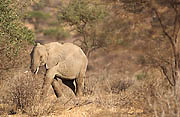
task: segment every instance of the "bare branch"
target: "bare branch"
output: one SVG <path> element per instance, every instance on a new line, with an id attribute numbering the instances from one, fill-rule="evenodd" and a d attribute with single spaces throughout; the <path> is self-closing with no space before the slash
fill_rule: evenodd
<path id="1" fill-rule="evenodd" d="M 174 77 L 173 78 L 173 82 L 171 81 L 167 73 L 167 68 L 164 66 L 160 66 L 160 68 L 161 68 L 163 73 L 170 84 L 171 86 L 175 86 L 176 84 Z"/>
<path id="2" fill-rule="evenodd" d="M 177 48 L 174 41 L 173 42 L 173 38 L 167 33 L 165 28 L 163 24 L 159 15 L 159 14 L 155 8 L 154 10 L 157 16 L 162 29 L 164 34 L 165 34 L 165 37 L 166 35 L 171 45 L 172 49 L 173 57 L 175 66 L 177 69 L 178 64 L 177 63 L 177 59 L 176 61 L 177 57 L 177 49 L 176 51 Z"/>
<path id="3" fill-rule="evenodd" d="M 173 8 L 173 9 L 175 13 L 174 26 L 173 35 L 175 44 L 176 42 L 177 44 L 177 36 L 180 29 L 180 21 L 179 17 L 178 6 L 176 5 L 178 5 L 176 0 L 172 0 L 170 3 L 172 8 Z"/>
<path id="4" fill-rule="evenodd" d="M 174 10 L 171 12 L 174 12 L 174 16 L 170 19 L 174 20 L 173 23 L 173 25 L 171 27 L 173 28 L 172 33 L 169 33 L 167 30 L 168 27 L 166 27 L 162 20 L 161 15 L 158 11 L 158 6 L 155 1 L 156 0 L 152 0 L 152 5 L 154 13 L 155 11 L 156 17 L 157 17 L 161 28 L 163 33 L 167 38 L 171 47 L 172 55 L 173 56 L 168 56 L 171 58 L 166 61 L 164 61 L 163 58 L 156 57 L 156 56 L 151 58 L 154 58 L 152 59 L 156 66 L 158 66 L 164 75 L 166 79 L 167 79 L 171 86 L 175 86 L 176 84 L 176 80 L 179 78 L 178 73 L 180 69 L 179 60 L 180 55 L 179 54 L 178 50 L 179 48 L 178 35 L 180 31 L 180 18 L 179 7 L 178 9 L 179 2 L 176 0 L 169 0 L 169 4 L 171 5 L 171 10 Z M 169 7 L 168 9 L 170 9 Z"/>
<path id="5" fill-rule="evenodd" d="M 160 17 L 159 14 L 156 9 L 152 9 L 154 10 L 156 15 L 158 19 L 164 34 L 167 36 L 172 46 L 174 46 L 174 44 L 173 40 L 170 35 L 166 32 L 165 26 L 164 26 Z"/>

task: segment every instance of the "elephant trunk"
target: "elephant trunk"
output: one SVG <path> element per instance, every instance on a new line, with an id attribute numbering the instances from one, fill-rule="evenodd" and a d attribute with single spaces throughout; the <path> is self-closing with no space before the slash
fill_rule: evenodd
<path id="1" fill-rule="evenodd" d="M 32 73 L 37 74 L 39 70 L 39 66 L 35 66 L 33 63 L 30 68 L 32 72 Z"/>

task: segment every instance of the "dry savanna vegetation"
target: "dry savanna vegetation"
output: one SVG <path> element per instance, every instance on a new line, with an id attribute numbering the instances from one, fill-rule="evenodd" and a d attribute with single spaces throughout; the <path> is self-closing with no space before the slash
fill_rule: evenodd
<path id="1" fill-rule="evenodd" d="M 180 52 L 180 0 L 60 0 L 4 0 L 0 0 L 0 93 L 0 116 L 14 116 L 27 117 L 37 116 L 86 117 L 179 117 L 180 115 Z M 84 94 L 82 97 L 76 97 L 73 92 L 69 87 L 69 84 L 73 85 L 73 81 L 62 81 L 58 79 L 63 88 L 63 97 L 56 98 L 52 87 L 47 97 L 43 102 L 40 96 L 46 71 L 44 67 L 40 67 L 40 72 L 36 75 L 32 74 L 30 67 L 31 58 L 30 54 L 34 45 L 38 42 L 42 44 L 56 41 L 61 43 L 70 42 L 81 47 L 87 56 L 89 61 L 85 79 Z"/>

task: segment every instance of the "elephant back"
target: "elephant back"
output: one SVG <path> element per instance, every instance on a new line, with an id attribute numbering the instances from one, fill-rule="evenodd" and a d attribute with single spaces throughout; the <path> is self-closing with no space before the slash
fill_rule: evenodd
<path id="1" fill-rule="evenodd" d="M 50 43 L 46 45 L 48 56 L 46 65 L 47 69 L 49 69 L 53 67 L 59 63 L 60 62 L 65 62 L 67 60 L 73 59 L 77 60 L 81 60 L 84 56 L 84 54 L 80 47 L 77 46 L 71 43 L 67 43 L 61 44 L 57 42 L 52 42 L 54 43 Z"/>

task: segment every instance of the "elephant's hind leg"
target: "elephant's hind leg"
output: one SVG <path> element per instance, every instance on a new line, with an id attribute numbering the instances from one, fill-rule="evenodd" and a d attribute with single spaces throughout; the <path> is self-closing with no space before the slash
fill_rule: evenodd
<path id="1" fill-rule="evenodd" d="M 54 90 L 55 94 L 57 98 L 62 96 L 63 95 L 62 92 L 62 88 L 60 84 L 61 83 L 62 85 L 62 80 L 60 79 L 56 79 L 56 77 L 53 81 L 52 86 Z"/>
<path id="2" fill-rule="evenodd" d="M 82 96 L 83 95 L 84 85 L 84 77 L 82 76 L 78 77 L 80 78 L 76 78 L 76 96 Z"/>
<path id="3" fill-rule="evenodd" d="M 87 67 L 87 63 L 85 63 L 82 68 L 79 74 L 78 78 L 76 78 L 75 82 L 76 80 L 76 96 L 83 96 L 84 86 L 84 80 L 86 76 L 85 74 Z"/>

